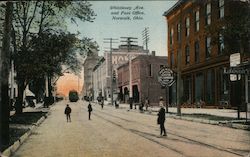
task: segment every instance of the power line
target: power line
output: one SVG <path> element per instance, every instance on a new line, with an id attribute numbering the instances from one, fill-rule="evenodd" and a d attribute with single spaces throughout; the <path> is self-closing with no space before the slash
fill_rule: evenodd
<path id="1" fill-rule="evenodd" d="M 149 28 L 147 27 L 142 31 L 143 45 L 147 46 L 146 47 L 146 51 L 147 49 L 148 50 L 149 36 Z M 147 51 L 147 52 L 148 52 L 148 51 Z"/>

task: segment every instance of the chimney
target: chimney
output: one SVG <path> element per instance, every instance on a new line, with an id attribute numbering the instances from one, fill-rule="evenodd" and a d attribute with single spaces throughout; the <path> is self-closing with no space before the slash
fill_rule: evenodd
<path id="1" fill-rule="evenodd" d="M 152 51 L 152 54 L 150 55 L 155 56 L 155 51 Z"/>

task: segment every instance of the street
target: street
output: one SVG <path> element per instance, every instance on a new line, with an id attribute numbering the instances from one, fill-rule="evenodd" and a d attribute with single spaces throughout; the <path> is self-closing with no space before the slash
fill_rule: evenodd
<path id="1" fill-rule="evenodd" d="M 79 101 L 75 103 L 70 103 L 67 101 L 62 101 L 51 107 L 51 113 L 45 121 L 41 124 L 21 147 L 17 151 L 13 156 L 16 157 L 89 157 L 101 157 L 99 156 L 112 157 L 173 157 L 177 156 L 182 157 L 222 157 L 245 156 L 249 155 L 250 145 L 250 132 L 246 131 L 218 126 L 167 118 L 165 124 L 168 135 L 167 137 L 160 136 L 160 130 L 156 120 L 157 116 L 121 109 L 116 109 L 112 106 L 104 106 L 104 110 L 97 104 L 92 104 L 93 110 L 90 121 L 88 119 L 87 102 Z M 67 102 L 72 109 L 71 119 L 72 123 L 67 123 L 64 112 Z"/>

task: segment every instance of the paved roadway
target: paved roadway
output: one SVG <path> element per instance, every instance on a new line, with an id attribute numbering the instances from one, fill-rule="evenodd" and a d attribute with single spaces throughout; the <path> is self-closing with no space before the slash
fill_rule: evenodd
<path id="1" fill-rule="evenodd" d="M 93 105 L 93 111 L 92 120 L 88 120 L 87 102 L 80 101 L 76 103 L 69 103 L 72 109 L 72 122 L 67 124 L 64 112 L 67 101 L 62 101 L 51 108 L 51 114 L 35 131 L 29 138 L 18 150 L 13 156 L 16 157 L 143 157 L 227 157 L 248 156 L 250 151 L 250 131 L 240 130 L 218 126 L 173 119 L 168 118 L 166 124 L 168 135 L 166 138 L 159 135 L 160 131 L 156 121 L 157 117 L 153 115 L 143 114 L 136 112 L 128 111 L 124 109 L 116 109 L 110 106 L 104 106 L 104 110 L 98 105 Z"/>

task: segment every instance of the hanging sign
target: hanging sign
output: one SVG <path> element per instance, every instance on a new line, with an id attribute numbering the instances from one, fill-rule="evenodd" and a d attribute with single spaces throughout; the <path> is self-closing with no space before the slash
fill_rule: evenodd
<path id="1" fill-rule="evenodd" d="M 175 81 L 174 78 L 174 74 L 173 72 L 170 68 L 164 67 L 163 68 L 162 67 L 158 73 L 158 79 L 159 83 L 163 86 L 172 86 Z"/>

